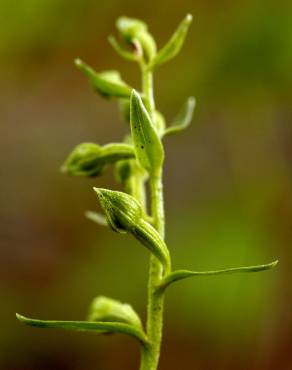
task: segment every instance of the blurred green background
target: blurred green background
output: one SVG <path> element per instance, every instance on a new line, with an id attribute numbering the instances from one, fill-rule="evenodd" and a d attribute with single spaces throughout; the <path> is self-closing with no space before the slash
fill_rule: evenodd
<path id="1" fill-rule="evenodd" d="M 98 70 L 118 68 L 129 83 L 139 89 L 140 79 L 138 67 L 120 59 L 107 43 L 107 36 L 115 31 L 115 19 L 122 14 L 146 20 L 161 47 L 187 12 L 194 14 L 194 21 L 182 52 L 177 58 L 159 69 L 155 77 L 156 96 L 159 108 L 171 119 L 188 96 L 194 95 L 198 102 L 193 123 L 187 132 L 165 140 L 167 157 L 165 173 L 167 240 L 173 256 L 174 266 L 200 270 L 269 262 L 278 257 L 281 264 L 274 270 L 257 274 L 194 279 L 176 284 L 167 292 L 164 339 L 160 370 L 204 370 L 292 370 L 291 266 L 292 222 L 292 104 L 292 1 L 239 0 L 235 1 L 195 0 L 168 1 L 18 0 L 0 0 L 0 182 L 0 304 L 0 370 L 89 370 L 138 369 L 138 347 L 134 341 L 121 336 L 103 336 L 28 328 L 16 321 L 15 312 L 46 319 L 84 319 L 89 302 L 95 295 L 104 294 L 132 304 L 145 317 L 148 253 L 129 237 L 115 234 L 86 220 L 83 210 L 99 208 L 92 186 L 119 188 L 109 170 L 104 177 L 91 180 L 64 177 L 57 170 L 73 146 L 84 141 L 95 141 L 101 144 L 120 140 L 128 129 L 119 116 L 115 101 L 106 102 L 92 92 L 85 78 L 73 65 L 73 58 L 80 57 Z"/>

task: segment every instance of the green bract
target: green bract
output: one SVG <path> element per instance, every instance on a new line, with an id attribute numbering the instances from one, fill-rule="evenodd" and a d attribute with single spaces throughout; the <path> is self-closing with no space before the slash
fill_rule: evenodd
<path id="1" fill-rule="evenodd" d="M 158 172 L 164 162 L 164 150 L 158 133 L 152 122 L 150 117 L 143 103 L 141 98 L 137 92 L 133 90 L 131 97 L 130 116 L 131 130 L 137 159 L 142 167 L 146 169 L 150 173 Z"/>
<path id="2" fill-rule="evenodd" d="M 192 15 L 188 14 L 183 21 L 182 21 L 177 29 L 171 38 L 167 43 L 157 54 L 150 65 L 151 69 L 152 68 L 156 67 L 166 62 L 174 57 L 178 54 L 181 49 L 188 31 L 190 25 L 192 21 Z"/>
<path id="3" fill-rule="evenodd" d="M 100 175 L 106 165 L 126 159 L 135 157 L 135 153 L 133 147 L 127 144 L 118 143 L 116 144 L 110 144 L 102 146 L 92 143 L 82 143 L 75 147 L 61 168 L 62 172 L 66 173 L 73 176 L 81 176 L 92 177 Z"/>
<path id="4" fill-rule="evenodd" d="M 18 315 L 18 319 L 27 325 L 46 328 L 60 328 L 68 330 L 89 331 L 99 333 L 122 333 L 137 339 L 141 347 L 141 359 L 140 370 L 157 370 L 162 338 L 164 299 L 166 290 L 172 283 L 188 278 L 237 273 L 249 273 L 267 270 L 275 266 L 277 261 L 262 265 L 239 267 L 209 271 L 171 270 L 171 257 L 164 239 L 165 231 L 165 223 L 162 179 L 164 158 L 164 148 L 161 140 L 164 136 L 177 133 L 188 127 L 191 122 L 195 105 L 195 97 L 188 98 L 175 120 L 167 127 L 163 114 L 156 108 L 153 89 L 153 71 L 159 66 L 176 56 L 183 44 L 193 16 L 187 15 L 164 47 L 157 53 L 155 40 L 148 30 L 148 26 L 142 21 L 134 18 L 120 17 L 117 22 L 121 43 L 111 36 L 109 41 L 118 54 L 128 60 L 137 62 L 142 74 L 141 93 L 137 92 L 124 82 L 118 71 L 105 71 L 98 73 L 79 59 L 75 62 L 77 66 L 88 78 L 95 90 L 106 98 L 115 97 L 124 120 L 130 124 L 130 132 L 120 142 L 102 146 L 92 143 L 83 143 L 74 148 L 62 167 L 62 171 L 69 175 L 91 177 L 100 175 L 108 164 L 114 164 L 115 178 L 124 191 L 115 191 L 94 187 L 105 215 L 88 210 L 84 215 L 98 225 L 109 226 L 114 232 L 130 234 L 151 253 L 148 285 L 146 333 L 139 316 L 130 305 L 101 295 L 95 298 L 90 306 L 87 321 L 63 321 L 37 320 Z M 147 198 L 146 185 L 149 185 L 149 202 Z M 127 252 L 125 248 L 123 259 L 127 259 Z"/>
<path id="5" fill-rule="evenodd" d="M 168 135 L 172 135 L 180 132 L 187 128 L 190 124 L 192 120 L 193 116 L 193 112 L 195 107 L 196 101 L 194 97 L 190 97 L 183 106 L 181 110 L 171 125 L 165 129 L 163 134 L 164 136 Z"/>

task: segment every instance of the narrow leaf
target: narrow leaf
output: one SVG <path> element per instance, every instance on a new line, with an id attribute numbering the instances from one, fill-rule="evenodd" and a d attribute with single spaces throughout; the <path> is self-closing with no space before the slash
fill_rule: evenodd
<path id="1" fill-rule="evenodd" d="M 184 130 L 189 126 L 191 122 L 193 117 L 193 113 L 196 103 L 196 101 L 194 97 L 190 97 L 183 106 L 181 110 L 177 116 L 174 121 L 170 126 L 166 128 L 164 132 L 164 136 L 171 135 L 178 133 Z"/>
<path id="2" fill-rule="evenodd" d="M 131 130 L 137 159 L 141 166 L 146 169 L 150 174 L 160 169 L 164 160 L 164 152 L 162 144 L 158 134 L 144 105 L 140 96 L 134 89 L 131 96 L 130 115 Z"/>
<path id="3" fill-rule="evenodd" d="M 79 59 L 75 59 L 75 64 L 89 79 L 94 89 L 104 97 L 129 97 L 131 94 L 131 89 L 121 78 L 119 72 L 115 71 L 105 71 L 98 73 L 96 71 Z"/>
<path id="4" fill-rule="evenodd" d="M 139 340 L 142 344 L 147 344 L 148 340 L 144 332 L 140 329 L 131 325 L 123 323 L 111 322 L 99 322 L 77 321 L 56 321 L 40 320 L 28 318 L 23 316 L 19 314 L 16 314 L 17 319 L 27 325 L 36 327 L 49 328 L 53 328 L 70 330 L 87 332 L 90 331 L 98 333 L 110 332 L 113 333 L 121 333 L 126 334 L 135 338 Z"/>
<path id="5" fill-rule="evenodd" d="M 190 25 L 192 21 L 192 15 L 188 14 L 180 24 L 175 32 L 167 43 L 157 54 L 150 65 L 150 69 L 156 67 L 168 61 L 173 58 L 178 54 L 182 47 Z"/>
<path id="6" fill-rule="evenodd" d="M 226 269 L 210 271 L 203 271 L 199 272 L 197 271 L 179 270 L 171 272 L 169 275 L 165 276 L 159 285 L 157 289 L 164 289 L 174 282 L 191 277 L 198 276 L 203 276 L 218 275 L 238 273 L 249 273 L 262 271 L 270 269 L 274 267 L 278 264 L 278 260 L 267 264 L 251 266 L 243 267 L 230 268 Z"/>
<path id="7" fill-rule="evenodd" d="M 103 215 L 97 212 L 90 211 L 86 211 L 85 213 L 85 217 L 90 220 L 102 226 L 108 226 L 106 219 Z"/>

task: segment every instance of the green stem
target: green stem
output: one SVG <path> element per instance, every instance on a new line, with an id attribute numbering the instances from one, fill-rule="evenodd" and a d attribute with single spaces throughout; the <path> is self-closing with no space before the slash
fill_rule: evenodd
<path id="1" fill-rule="evenodd" d="M 161 263 L 153 256 L 151 256 L 148 289 L 148 298 L 147 321 L 147 335 L 149 339 L 151 347 L 151 352 L 149 355 L 151 360 L 149 370 L 155 370 L 157 369 L 160 353 L 162 336 L 163 320 L 164 291 L 157 291 L 156 287 L 161 282 L 163 270 Z M 163 199 L 162 176 L 162 172 L 157 175 L 151 176 L 150 180 L 151 202 L 153 221 L 154 226 L 160 234 L 163 239 L 164 237 L 164 214 Z"/>
<path id="2" fill-rule="evenodd" d="M 162 278 L 163 273 L 163 269 L 162 265 L 158 259 L 152 255 L 150 258 L 150 264 L 148 286 L 147 324 L 147 334 L 150 344 L 146 348 L 142 348 L 141 355 L 141 361 L 140 370 L 157 370 L 159 360 L 162 336 L 163 318 L 164 292 L 156 289 Z M 150 174 L 151 211 L 154 226 L 164 240 L 165 228 L 162 177 L 162 169 L 156 173 Z M 146 67 L 142 68 L 143 81 L 143 92 L 147 99 L 150 116 L 153 118 L 153 114 L 155 109 L 155 105 L 153 93 L 153 73 Z"/>
<path id="3" fill-rule="evenodd" d="M 155 110 L 155 104 L 153 90 L 153 73 L 149 70 L 147 66 L 143 66 L 141 67 L 142 71 L 142 86 L 143 92 L 145 95 L 147 99 L 148 107 L 147 107 L 152 118 L 153 118 L 153 114 Z"/>

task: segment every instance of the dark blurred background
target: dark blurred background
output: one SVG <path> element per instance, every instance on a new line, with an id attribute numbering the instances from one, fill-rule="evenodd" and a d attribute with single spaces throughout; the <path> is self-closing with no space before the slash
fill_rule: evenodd
<path id="1" fill-rule="evenodd" d="M 159 107 L 170 121 L 187 97 L 194 94 L 198 102 L 192 126 L 182 134 L 165 140 L 167 159 L 165 173 L 167 240 L 173 256 L 174 266 L 200 270 L 269 262 L 279 257 L 280 263 L 276 269 L 256 274 L 194 279 L 176 284 L 167 292 L 164 339 L 160 370 L 198 369 L 203 370 L 292 370 L 291 267 L 292 219 L 292 126 L 292 1 L 243 0 L 231 1 L 200 0 L 158 1 L 28 0 L 0 0 L 0 156 L 1 160 L 0 225 L 0 370 L 90 370 L 137 369 L 139 361 L 138 346 L 134 341 L 119 335 L 107 336 L 28 328 L 15 320 L 15 311 L 37 318 L 83 320 L 92 297 L 102 294 L 130 303 L 145 317 L 148 253 L 129 237 L 115 234 L 86 220 L 83 211 L 100 207 L 91 186 L 118 188 L 110 171 L 95 180 L 68 178 L 60 174 L 59 167 L 73 146 L 84 141 L 95 141 L 101 144 L 120 140 L 128 129 L 121 119 L 114 101 L 104 101 L 92 91 L 85 78 L 73 65 L 73 58 L 80 57 L 98 70 L 117 68 L 129 83 L 139 89 L 140 83 L 139 70 L 135 65 L 121 60 L 107 43 L 107 36 L 115 31 L 115 19 L 122 14 L 146 20 L 161 47 L 187 12 L 194 14 L 194 21 L 182 52 L 177 58 L 158 70 L 155 78 L 156 98 Z"/>

